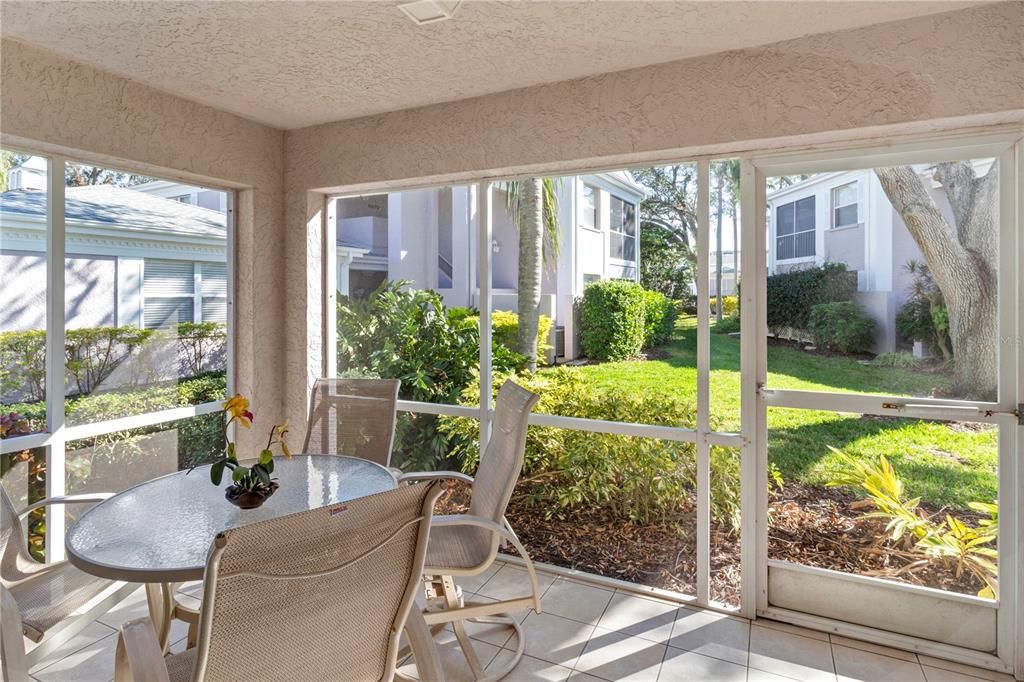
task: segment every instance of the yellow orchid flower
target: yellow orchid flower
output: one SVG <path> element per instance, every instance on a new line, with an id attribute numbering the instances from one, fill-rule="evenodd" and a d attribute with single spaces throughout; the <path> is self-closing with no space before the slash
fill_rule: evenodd
<path id="1" fill-rule="evenodd" d="M 241 394 L 237 394 L 224 402 L 224 411 L 231 415 L 231 421 L 239 421 L 244 427 L 249 428 L 254 417 L 252 413 L 248 410 L 249 400 Z"/>

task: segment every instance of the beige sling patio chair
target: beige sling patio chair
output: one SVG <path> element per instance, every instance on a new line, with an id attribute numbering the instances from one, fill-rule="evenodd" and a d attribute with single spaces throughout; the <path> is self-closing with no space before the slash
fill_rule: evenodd
<path id="1" fill-rule="evenodd" d="M 21 512 L 16 512 L 7 492 L 0 488 L 0 660 L 4 680 L 28 680 L 28 670 L 141 586 L 101 579 L 81 571 L 66 561 L 45 564 L 37 562 L 28 552 L 25 533 L 20 519 L 36 509 L 51 505 L 99 502 L 113 495 L 104 493 L 73 495 L 48 498 L 32 504 Z M 26 653 L 23 635 L 38 643 Z"/>
<path id="2" fill-rule="evenodd" d="M 424 572 L 427 577 L 428 607 L 424 614 L 427 624 L 434 625 L 450 622 L 476 680 L 496 680 L 509 674 L 523 654 L 525 643 L 520 623 L 508 613 L 529 608 L 540 614 L 541 606 L 537 577 L 531 560 L 504 515 L 523 464 L 529 414 L 540 397 L 509 380 L 504 383 L 498 392 L 492 424 L 492 433 L 480 460 L 475 479 L 456 472 L 420 472 L 401 475 L 400 481 L 455 479 L 469 483 L 473 487 L 469 514 L 436 516 L 430 535 Z M 495 561 L 499 545 L 506 540 L 511 542 L 525 562 L 531 585 L 532 594 L 497 602 L 466 602 L 454 581 L 454 577 L 475 575 L 484 571 Z M 507 625 L 514 630 L 517 642 L 515 654 L 504 666 L 484 672 L 463 624 L 464 620 Z"/>
<path id="3" fill-rule="evenodd" d="M 408 486 L 347 502 L 248 525 L 219 533 L 211 547 L 206 567 L 197 646 L 163 659 L 150 619 L 133 620 L 122 626 L 115 658 L 115 680 L 157 682 L 217 680 L 368 681 L 393 679 L 401 632 L 406 628 L 422 681 L 440 679 L 438 656 L 420 613 L 410 613 L 419 586 L 434 503 L 442 490 L 439 483 Z"/>
<path id="4" fill-rule="evenodd" d="M 345 455 L 358 457 L 389 467 L 396 420 L 396 405 L 400 381 L 391 379 L 342 379 L 322 378 L 316 380 L 311 394 L 310 413 L 303 449 L 307 453 Z"/>

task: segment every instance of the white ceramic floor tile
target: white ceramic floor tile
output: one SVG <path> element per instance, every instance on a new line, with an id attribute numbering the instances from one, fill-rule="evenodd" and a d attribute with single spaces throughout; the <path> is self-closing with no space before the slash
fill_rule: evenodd
<path id="1" fill-rule="evenodd" d="M 444 673 L 446 682 L 472 682 L 473 678 L 470 667 L 460 646 L 453 633 L 448 631 L 443 631 L 435 637 L 438 653 Z M 486 667 L 500 651 L 499 647 L 480 641 L 473 641 L 472 645 L 482 666 Z M 401 673 L 414 679 L 419 679 L 414 662 L 401 666 Z"/>
<path id="2" fill-rule="evenodd" d="M 522 625 L 525 635 L 525 653 L 536 658 L 568 667 L 574 667 L 575 663 L 594 629 L 594 626 L 582 623 L 550 614 L 536 614 L 531 612 Z"/>
<path id="3" fill-rule="evenodd" d="M 836 671 L 839 682 L 926 682 L 920 663 L 902 660 L 862 650 L 841 646 L 833 646 L 833 657 Z"/>
<path id="4" fill-rule="evenodd" d="M 480 594 L 498 600 L 504 600 L 527 596 L 531 596 L 532 592 L 529 574 L 526 570 L 515 566 L 505 565 L 500 569 L 481 587 L 476 592 Z M 554 576 L 538 572 L 537 578 L 540 591 L 542 595 L 554 581 Z"/>
<path id="5" fill-rule="evenodd" d="M 838 645 L 900 659 L 909 662 L 917 662 L 917 656 L 912 652 L 892 648 L 864 641 L 843 637 L 838 635 L 832 634 L 830 638 L 833 645 Z"/>
<path id="6" fill-rule="evenodd" d="M 793 679 L 779 675 L 751 668 L 752 669 L 748 669 L 747 682 L 793 682 Z"/>
<path id="7" fill-rule="evenodd" d="M 669 646 L 698 653 L 745 666 L 747 662 L 750 626 L 748 621 L 719 614 L 709 611 L 680 608 L 675 620 Z"/>
<path id="8" fill-rule="evenodd" d="M 569 668 L 544 661 L 524 655 L 519 661 L 514 668 L 506 677 L 502 678 L 502 682 L 563 682 L 569 678 L 573 671 Z M 493 659 L 487 670 L 491 672 L 500 668 L 512 660 L 513 651 L 503 649 Z"/>
<path id="9" fill-rule="evenodd" d="M 567 682 L 607 682 L 602 679 L 589 674 L 577 671 L 574 671 Z"/>
<path id="10" fill-rule="evenodd" d="M 38 661 L 28 672 L 32 673 L 41 670 L 75 652 L 85 647 L 93 644 L 106 637 L 116 633 L 114 629 L 99 622 L 92 622 L 58 649 Z M 27 637 L 24 641 L 26 646 L 26 652 L 30 652 L 30 647 L 36 646 Z"/>
<path id="11" fill-rule="evenodd" d="M 503 562 L 495 562 L 485 570 L 477 575 L 469 576 L 462 576 L 454 578 L 456 584 L 462 588 L 464 593 L 471 593 L 476 592 L 501 568 L 505 565 Z"/>
<path id="12" fill-rule="evenodd" d="M 664 682 L 744 682 L 747 678 L 747 667 L 699 654 L 695 652 L 669 648 L 661 667 L 659 681 Z"/>
<path id="13" fill-rule="evenodd" d="M 617 632 L 596 628 L 576 664 L 575 669 L 607 680 L 618 681 L 632 680 L 637 682 L 657 680 L 660 667 L 666 651 L 666 645 L 646 639 Z"/>
<path id="14" fill-rule="evenodd" d="M 678 607 L 668 603 L 620 593 L 615 593 L 597 625 L 605 630 L 615 630 L 654 641 L 665 643 L 670 639 Z"/>
<path id="15" fill-rule="evenodd" d="M 118 637 L 114 633 L 85 647 L 34 673 L 33 677 L 41 682 L 107 682 L 114 677 L 114 657 Z"/>
<path id="16" fill-rule="evenodd" d="M 613 595 L 613 591 L 591 586 L 561 577 L 552 584 L 544 594 L 542 600 L 543 611 L 549 613 L 596 625 L 603 614 Z"/>
<path id="17" fill-rule="evenodd" d="M 919 655 L 918 657 L 921 664 L 929 667 L 963 674 L 996 682 L 1013 682 L 1013 677 L 1007 674 L 1000 673 L 946 660 L 923 655 Z"/>
<path id="18" fill-rule="evenodd" d="M 809 638 L 776 629 L 761 627 L 756 624 L 751 627 L 749 667 L 809 682 L 832 682 L 836 680 L 832 657 L 831 646 L 828 642 Z"/>

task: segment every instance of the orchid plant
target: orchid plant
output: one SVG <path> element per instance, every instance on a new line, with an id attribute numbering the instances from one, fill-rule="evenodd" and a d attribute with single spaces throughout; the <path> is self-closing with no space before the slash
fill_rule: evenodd
<path id="1" fill-rule="evenodd" d="M 210 472 L 211 481 L 215 485 L 220 485 L 225 469 L 230 470 L 233 483 L 239 490 L 267 494 L 272 493 L 274 486 L 270 475 L 274 472 L 273 449 L 275 445 L 279 446 L 284 455 L 290 458 L 292 454 L 284 438 L 289 431 L 287 423 L 273 426 L 270 430 L 265 448 L 259 453 L 256 463 L 244 467 L 237 459 L 236 446 L 229 436 L 229 427 L 236 422 L 244 428 L 251 428 L 255 416 L 249 409 L 249 400 L 239 393 L 224 402 L 224 430 L 226 445 L 224 456 L 213 463 Z"/>

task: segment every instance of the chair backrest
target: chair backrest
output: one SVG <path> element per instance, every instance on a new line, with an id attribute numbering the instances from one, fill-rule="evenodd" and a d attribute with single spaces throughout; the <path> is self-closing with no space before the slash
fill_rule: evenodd
<path id="1" fill-rule="evenodd" d="M 323 378 L 317 380 L 312 391 L 309 420 L 303 448 L 306 453 L 345 455 L 363 458 L 389 467 L 395 427 L 396 405 L 400 381 L 391 379 L 337 379 Z"/>
<path id="2" fill-rule="evenodd" d="M 18 580 L 24 577 L 22 573 L 24 563 L 32 561 L 27 549 L 25 532 L 12 501 L 5 490 L 0 485 L 0 580 L 5 585 Z"/>
<path id="3" fill-rule="evenodd" d="M 433 506 L 442 489 L 439 482 L 409 486 L 348 502 L 253 524 L 221 533 L 213 544 L 207 564 L 194 680 L 248 679 L 261 680 L 390 680 L 395 670 L 399 638 L 419 587 Z"/>
<path id="4" fill-rule="evenodd" d="M 470 513 L 501 523 L 502 519 L 523 465 L 529 414 L 540 397 L 508 379 L 499 389 L 491 429 L 491 434 L 481 458 L 472 488 Z"/>

